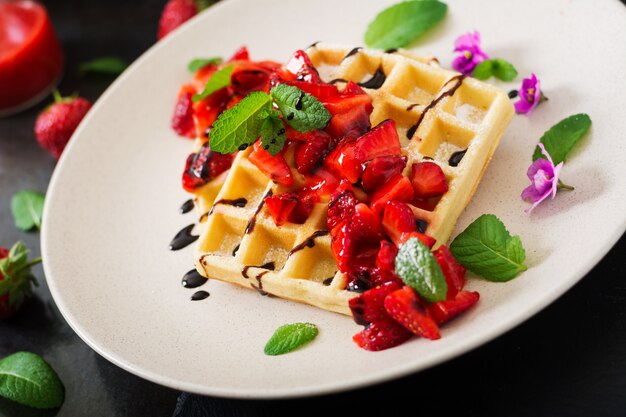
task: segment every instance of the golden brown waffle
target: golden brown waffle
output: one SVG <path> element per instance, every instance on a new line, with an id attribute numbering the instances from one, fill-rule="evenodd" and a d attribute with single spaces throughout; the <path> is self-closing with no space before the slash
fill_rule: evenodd
<path id="1" fill-rule="evenodd" d="M 433 58 L 416 56 L 407 51 L 382 52 L 347 48 L 318 43 L 306 51 L 325 82 L 337 82 L 340 88 L 343 79 L 361 83 L 375 106 L 370 120 L 373 126 L 386 119 L 395 119 L 403 150 L 408 158 L 406 176 L 413 163 L 429 158 L 441 166 L 449 182 L 449 191 L 429 210 L 412 207 L 417 219 L 423 220 L 427 233 L 437 239 L 438 244 L 446 242 L 458 217 L 472 196 L 505 128 L 513 115 L 513 108 L 506 94 L 498 88 L 441 68 Z M 251 149 L 238 153 L 217 196 L 211 196 L 219 184 L 209 184 L 201 189 L 197 199 L 201 210 L 210 210 L 211 214 L 203 218 L 201 235 L 196 253 L 196 266 L 201 275 L 256 289 L 260 291 L 349 315 L 348 300 L 356 294 L 346 290 L 346 277 L 338 272 L 331 248 L 330 236 L 326 232 L 327 201 L 319 202 L 304 225 L 288 223 L 278 228 L 263 205 L 264 196 L 285 191 L 259 171 L 248 159 Z M 464 151 L 464 155 L 456 166 L 450 166 L 450 157 Z M 287 161 L 293 166 L 293 152 L 286 152 Z M 296 174 L 296 181 L 303 180 Z"/>

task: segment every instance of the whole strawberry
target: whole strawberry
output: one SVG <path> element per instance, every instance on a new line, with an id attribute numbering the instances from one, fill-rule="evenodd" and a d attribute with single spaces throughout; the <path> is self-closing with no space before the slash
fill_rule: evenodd
<path id="1" fill-rule="evenodd" d="M 41 261 L 40 257 L 29 262 L 27 258 L 28 251 L 22 242 L 18 242 L 12 247 L 10 251 L 4 248 L 0 248 L 0 320 L 6 320 L 12 317 L 21 307 L 26 297 L 32 296 L 32 285 L 38 286 L 36 279 L 32 274 L 30 268 Z"/>
<path id="2" fill-rule="evenodd" d="M 162 12 L 159 23 L 158 34 L 158 38 L 159 40 L 191 18 L 208 5 L 206 0 L 169 0 L 166 4 Z"/>
<path id="3" fill-rule="evenodd" d="M 42 147 L 48 151 L 58 160 L 70 138 L 77 127 L 88 111 L 91 107 L 91 103 L 85 99 L 80 97 L 69 97 L 63 98 L 57 90 L 53 94 L 55 102 L 40 113 L 36 121 L 34 130 L 38 141 Z"/>

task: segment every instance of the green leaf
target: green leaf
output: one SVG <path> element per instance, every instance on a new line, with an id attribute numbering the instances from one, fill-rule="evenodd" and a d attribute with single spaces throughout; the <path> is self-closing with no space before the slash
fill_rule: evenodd
<path id="1" fill-rule="evenodd" d="M 96 58 L 90 61 L 84 62 L 79 65 L 79 71 L 82 76 L 88 73 L 94 73 L 114 75 L 119 75 L 127 68 L 128 64 L 123 60 L 117 57 L 108 56 L 110 57 L 104 57 Z"/>
<path id="2" fill-rule="evenodd" d="M 305 132 L 326 127 L 331 117 L 330 113 L 318 99 L 296 87 L 285 84 L 279 84 L 271 89 L 270 93 L 281 111 L 286 122 L 292 127 L 300 132 Z"/>
<path id="3" fill-rule="evenodd" d="M 481 276 L 490 281 L 504 282 L 512 279 L 528 268 L 524 265 L 525 251 L 519 236 L 511 236 L 502 221 L 492 214 L 485 214 L 478 218 L 456 237 L 450 246 L 451 251 L 456 260 L 469 270 Z"/>
<path id="4" fill-rule="evenodd" d="M 430 302 L 433 302 L 445 300 L 447 292 L 447 285 L 442 271 L 437 261 L 429 248 L 416 238 L 411 238 L 402 245 L 396 257 L 395 262 L 396 273 L 402 280 L 406 284 L 416 290 L 419 295 Z"/>
<path id="5" fill-rule="evenodd" d="M 43 207 L 45 198 L 44 194 L 35 191 L 27 190 L 22 190 L 13 195 L 11 202 L 11 208 L 15 224 L 17 228 L 23 231 L 28 231 L 35 228 L 40 229 L 41 225 Z"/>
<path id="6" fill-rule="evenodd" d="M 193 73 L 209 64 L 214 65 L 218 65 L 222 62 L 222 58 L 218 57 L 213 57 L 209 58 L 196 58 L 189 62 L 187 67 L 189 71 Z"/>
<path id="7" fill-rule="evenodd" d="M 230 86 L 231 82 L 231 77 L 233 70 L 233 65 L 228 65 L 214 72 L 207 82 L 203 91 L 199 94 L 195 94 L 192 99 L 194 103 L 205 98 L 212 94 L 214 92 L 223 88 Z"/>
<path id="8" fill-rule="evenodd" d="M 8 293 L 9 306 L 17 310 L 21 305 L 25 297 L 32 296 L 32 285 L 38 286 L 38 282 L 31 272 L 31 267 L 41 262 L 41 258 L 37 258 L 30 261 L 27 258 L 28 254 L 28 250 L 22 242 L 17 242 L 10 250 L 7 256 L 0 260 L 0 273 L 3 278 L 0 282 L 0 298 Z"/>
<path id="9" fill-rule="evenodd" d="M 498 59 L 490 59 L 483 61 L 476 66 L 472 74 L 473 77 L 480 80 L 485 80 L 493 76 L 503 81 L 512 81 L 517 77 L 518 73 L 515 67 L 509 62 L 503 59 L 496 58 Z"/>
<path id="10" fill-rule="evenodd" d="M 265 346 L 264 353 L 268 355 L 279 355 L 290 352 L 301 346 L 310 342 L 319 334 L 318 329 L 314 324 L 308 323 L 293 323 L 281 326 L 276 330 Z"/>
<path id="11" fill-rule="evenodd" d="M 592 123 L 590 117 L 586 114 L 582 113 L 567 117 L 556 124 L 546 131 L 540 140 L 551 157 L 555 165 L 566 160 L 568 154 L 589 129 Z M 544 157 L 538 145 L 533 154 L 533 161 Z"/>
<path id="12" fill-rule="evenodd" d="M 278 111 L 271 109 L 271 111 L 263 111 L 258 115 L 263 121 L 260 132 L 261 141 L 262 147 L 268 151 L 273 156 L 277 155 L 284 147 L 286 140 L 286 136 L 285 127 Z"/>
<path id="13" fill-rule="evenodd" d="M 35 408 L 46 409 L 60 407 L 64 400 L 64 386 L 56 373 L 44 359 L 34 353 L 24 352 L 19 352 L 0 360 L 0 395 L 13 401 Z"/>
<path id="14" fill-rule="evenodd" d="M 369 47 L 383 49 L 399 48 L 407 45 L 443 19 L 447 11 L 447 4 L 434 0 L 414 0 L 398 3 L 380 12 L 369 25 L 365 35 L 365 42 Z"/>
<path id="15" fill-rule="evenodd" d="M 213 125 L 211 132 L 210 146 L 212 150 L 221 153 L 232 153 L 241 147 L 251 145 L 259 136 L 263 122 L 263 119 L 257 116 L 264 110 L 269 111 L 271 108 L 271 97 L 267 94 L 263 92 L 252 92 L 233 107 L 221 113 Z"/>

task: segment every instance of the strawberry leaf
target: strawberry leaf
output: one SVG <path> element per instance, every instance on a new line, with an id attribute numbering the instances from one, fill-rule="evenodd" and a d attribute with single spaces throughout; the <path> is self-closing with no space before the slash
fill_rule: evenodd
<path id="1" fill-rule="evenodd" d="M 35 191 L 27 190 L 22 190 L 13 195 L 11 202 L 11 209 L 16 227 L 20 230 L 25 231 L 29 231 L 33 229 L 40 229 L 41 225 L 43 207 L 45 198 L 44 194 Z"/>
<path id="2" fill-rule="evenodd" d="M 264 353 L 268 355 L 280 355 L 294 350 L 312 341 L 319 333 L 318 329 L 314 324 L 308 323 L 294 323 L 281 326 L 276 330 L 265 346 Z"/>
<path id="3" fill-rule="evenodd" d="M 233 70 L 233 65 L 228 65 L 212 74 L 212 75 L 208 80 L 203 91 L 199 94 L 195 94 L 192 98 L 193 102 L 196 102 L 203 99 L 207 97 L 216 91 L 231 85 L 231 77 Z"/>
<path id="4" fill-rule="evenodd" d="M 447 285 L 442 270 L 430 249 L 416 238 L 411 238 L 402 245 L 399 250 L 395 260 L 396 273 L 402 280 L 407 285 L 413 288 L 422 297 L 430 302 L 435 302 L 445 300 L 447 292 Z"/>
<path id="5" fill-rule="evenodd" d="M 279 84 L 271 89 L 270 93 L 282 113 L 286 123 L 300 132 L 305 132 L 326 127 L 331 117 L 330 113 L 318 99 L 296 87 L 285 84 Z"/>

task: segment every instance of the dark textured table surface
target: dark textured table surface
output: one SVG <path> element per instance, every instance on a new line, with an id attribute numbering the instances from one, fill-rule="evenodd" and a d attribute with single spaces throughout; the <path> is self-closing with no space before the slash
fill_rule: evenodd
<path id="1" fill-rule="evenodd" d="M 416 413 L 422 415 L 427 412 L 477 416 L 626 416 L 626 257 L 626 237 L 620 241 L 588 276 L 552 305 L 514 330 L 478 349 L 432 369 L 388 383 L 350 392 L 314 398 L 282 401 L 245 401 L 214 399 L 203 400 L 203 406 L 214 410 L 214 415 L 292 415 L 302 409 L 326 411 L 340 403 L 353 407 L 355 415 L 380 410 L 397 410 L 392 398 L 405 397 L 401 403 L 411 400 Z M 34 269 L 40 283 L 35 296 L 13 320 L 0 324 L 0 357 L 23 349 L 43 355 L 58 372 L 66 387 L 66 401 L 59 410 L 37 411 L 0 399 L 0 416 L 15 417 L 44 416 L 172 416 L 179 392 L 145 381 L 111 364 L 90 349 L 66 324 L 51 298 L 40 268 Z M 45 1 L 67 56 L 67 67 L 60 88 L 65 95 L 77 91 L 94 101 L 112 80 L 104 76 L 80 78 L 76 72 L 79 63 L 98 56 L 117 55 L 130 62 L 153 44 L 163 0 L 88 2 L 77 0 Z M 0 121 L 0 245 L 7 246 L 18 240 L 23 240 L 36 255 L 39 251 L 39 234 L 17 232 L 10 216 L 10 196 L 23 187 L 45 191 L 55 163 L 36 143 L 31 129 L 40 107 Z M 195 405 L 196 397 L 187 402 L 188 407 Z"/>

